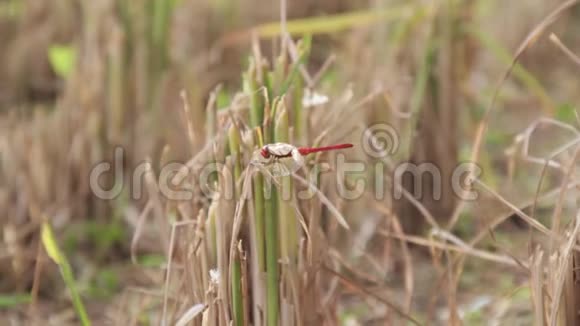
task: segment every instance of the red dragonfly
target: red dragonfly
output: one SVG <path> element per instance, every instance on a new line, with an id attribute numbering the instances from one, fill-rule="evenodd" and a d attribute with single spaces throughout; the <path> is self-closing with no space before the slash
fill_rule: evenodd
<path id="1" fill-rule="evenodd" d="M 298 147 L 285 143 L 272 143 L 264 146 L 260 149 L 256 158 L 256 161 L 266 167 L 273 176 L 284 176 L 289 175 L 299 170 L 304 164 L 304 156 L 314 153 L 341 149 L 352 148 L 354 144 L 342 144 L 320 147 Z"/>

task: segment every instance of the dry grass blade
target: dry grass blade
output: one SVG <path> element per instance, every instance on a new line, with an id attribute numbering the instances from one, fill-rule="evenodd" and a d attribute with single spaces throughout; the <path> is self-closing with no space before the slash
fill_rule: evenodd
<path id="1" fill-rule="evenodd" d="M 492 229 L 492 230 L 512 216 L 513 212 L 509 212 L 501 215 L 485 225 L 484 229 L 477 234 L 473 238 L 469 243 L 471 246 L 475 246 L 481 241 L 489 234 L 489 230 Z M 543 200 L 558 196 L 562 189 L 558 187 L 557 189 L 554 189 L 519 206 L 526 207 L 538 202 L 539 200 Z M 567 186 L 570 189 L 580 186 L 580 182 L 575 182 Z M 522 208 L 517 208 L 521 212 Z"/>
<path id="2" fill-rule="evenodd" d="M 312 77 L 312 85 L 308 85 L 311 87 L 314 87 L 319 83 L 321 79 L 330 67 L 332 66 L 336 59 L 336 54 L 332 54 L 326 58 L 325 61 L 319 69 L 317 73 Z"/>
<path id="3" fill-rule="evenodd" d="M 554 160 L 555 157 L 563 153 L 580 142 L 580 133 L 573 126 L 551 118 L 540 118 L 532 123 L 525 131 L 516 136 L 515 144 L 522 143 L 521 153 L 522 157 L 527 161 L 534 163 L 545 165 L 558 169 L 563 170 L 561 164 Z M 554 150 L 547 158 L 531 156 L 530 151 L 530 140 L 534 132 L 542 125 L 551 125 L 570 132 L 573 133 L 576 138 Z"/>
<path id="4" fill-rule="evenodd" d="M 217 268 L 219 281 L 218 282 L 218 293 L 220 308 L 220 313 L 219 318 L 223 318 L 223 322 L 230 321 L 231 316 L 230 311 L 231 303 L 229 299 L 229 294 L 231 275 L 231 261 L 229 255 L 232 236 L 231 235 L 231 216 L 235 215 L 231 200 L 229 200 L 222 195 L 220 195 L 218 203 L 219 212 L 217 212 L 216 235 Z M 229 182 L 228 178 L 219 177 L 220 189 L 220 194 L 228 188 L 232 186 Z M 222 170 L 222 175 L 227 175 L 233 168 L 232 160 L 227 160 L 225 165 Z"/>
<path id="5" fill-rule="evenodd" d="M 174 246 L 175 240 L 175 234 L 176 226 L 177 225 L 173 224 L 171 229 L 170 240 L 170 244 L 167 256 L 168 261 L 165 279 L 165 284 L 164 288 L 163 301 L 162 320 L 161 325 L 167 325 L 167 308 L 169 289 L 169 285 L 171 270 L 171 266 Z"/>
<path id="6" fill-rule="evenodd" d="M 545 325 L 546 323 L 544 295 L 543 286 L 544 288 L 544 273 L 543 269 L 544 265 L 543 260 L 543 251 L 541 251 L 539 247 L 536 247 L 535 251 L 531 258 L 531 274 L 530 279 L 531 285 L 532 299 L 534 307 L 534 325 Z"/>
<path id="7" fill-rule="evenodd" d="M 176 323 L 175 326 L 186 326 L 196 317 L 200 314 L 206 309 L 206 305 L 202 304 L 196 304 L 189 308 L 179 319 Z"/>
<path id="8" fill-rule="evenodd" d="M 491 103 L 487 108 L 482 119 L 477 128 L 471 156 L 470 162 L 474 163 L 478 162 L 479 155 L 484 138 L 490 119 L 501 89 L 503 85 L 508 78 L 519 59 L 524 52 L 535 43 L 545 30 L 548 27 L 552 24 L 567 10 L 578 3 L 579 0 L 569 0 L 559 6 L 533 29 L 519 46 L 515 53 L 511 64 L 501 78 L 492 96 Z M 453 227 L 459 218 L 460 214 L 463 210 L 465 202 L 460 200 L 451 218 L 449 225 L 449 229 Z M 474 179 L 474 171 L 470 169 L 468 179 Z M 465 192 L 470 191 L 467 188 Z M 465 198 L 463 195 L 459 198 Z"/>
<path id="9" fill-rule="evenodd" d="M 408 235 L 403 235 L 383 230 L 379 230 L 379 235 L 390 238 L 395 238 L 405 242 L 426 247 L 434 248 L 436 249 L 454 251 L 478 258 L 505 265 L 517 267 L 521 267 L 521 264 L 511 257 L 500 255 L 482 250 L 466 245 L 457 245 L 449 244 L 433 240 L 434 239 L 426 239 L 421 237 Z"/>
<path id="10" fill-rule="evenodd" d="M 216 103 L 217 101 L 218 95 L 222 89 L 222 84 L 218 84 L 210 94 L 206 106 L 206 126 L 205 124 L 206 132 L 206 141 L 207 141 L 213 138 L 216 132 L 217 128 L 217 107 Z"/>
<path id="11" fill-rule="evenodd" d="M 353 263 L 344 257 L 342 255 L 340 251 L 334 248 L 328 248 L 329 256 L 333 258 L 333 262 L 337 263 L 341 270 L 345 273 L 367 284 L 379 285 L 385 282 L 375 275 L 381 275 L 384 271 L 380 269 L 375 268 L 377 273 L 373 273 L 366 270 L 367 269 L 363 270 L 359 264 Z"/>
<path id="12" fill-rule="evenodd" d="M 355 282 L 351 280 L 347 277 L 337 272 L 331 268 L 324 265 L 324 270 L 325 270 L 334 276 L 342 283 L 346 286 L 358 292 L 370 297 L 384 304 L 391 309 L 404 318 L 408 321 L 416 325 L 421 325 L 418 321 L 411 316 L 407 314 L 399 307 L 395 304 L 368 290 L 360 286 Z"/>
<path id="13" fill-rule="evenodd" d="M 552 231 L 555 234 L 559 234 L 560 230 L 560 225 L 561 215 L 566 197 L 567 192 L 568 188 L 567 186 L 570 182 L 571 178 L 575 171 L 576 163 L 578 159 L 580 152 L 580 148 L 577 148 L 574 155 L 567 172 L 562 182 L 561 190 L 562 190 L 556 203 L 552 217 Z M 552 250 L 554 249 L 555 239 L 551 239 Z"/>
<path id="14" fill-rule="evenodd" d="M 305 234 L 306 238 L 306 244 L 308 261 L 311 262 L 312 260 L 312 239 L 305 219 L 300 210 L 298 203 L 294 200 L 292 200 L 291 205 L 295 210 L 298 221 Z"/>
<path id="15" fill-rule="evenodd" d="M 414 285 L 414 276 L 413 262 L 407 241 L 404 239 L 405 235 L 401 224 L 396 216 L 388 209 L 380 205 L 382 212 L 386 214 L 390 219 L 390 223 L 395 234 L 399 237 L 404 265 L 405 272 L 404 273 L 405 289 L 406 293 L 405 306 L 405 312 L 409 312 L 411 307 L 413 295 Z"/>
<path id="16" fill-rule="evenodd" d="M 235 254 L 238 241 L 238 236 L 241 229 L 242 224 L 243 220 L 243 213 L 246 202 L 250 197 L 252 189 L 251 185 L 252 177 L 254 170 L 252 166 L 248 166 L 242 173 L 242 191 L 236 205 L 230 242 L 229 255 L 230 263 L 230 267 L 233 261 Z"/>
<path id="17" fill-rule="evenodd" d="M 325 205 L 336 219 L 337 219 L 338 223 L 346 229 L 349 230 L 350 228 L 344 217 L 332 202 L 319 190 L 317 186 L 311 183 L 300 176 L 296 174 L 292 174 L 292 177 L 297 180 L 303 185 L 307 187 L 309 191 L 313 191 L 317 196 L 321 202 Z"/>
<path id="18" fill-rule="evenodd" d="M 185 90 L 180 91 L 180 96 L 182 100 L 183 104 L 183 112 L 186 124 L 190 146 L 191 147 L 193 153 L 193 148 L 195 145 L 196 139 L 193 122 L 191 118 L 192 116 L 188 98 L 187 94 Z"/>
<path id="19" fill-rule="evenodd" d="M 213 156 L 214 147 L 218 145 L 224 138 L 225 136 L 222 132 L 212 139 L 208 139 L 204 147 L 200 150 L 183 166 L 176 172 L 170 183 L 177 186 L 182 184 L 186 179 L 186 177 L 194 173 L 202 164 L 210 161 L 213 159 L 212 154 Z M 223 129 L 227 130 L 228 126 Z"/>
<path id="20" fill-rule="evenodd" d="M 396 178 L 392 178 L 396 188 L 395 189 L 405 197 L 405 199 L 409 201 L 422 215 L 432 228 L 439 229 L 439 225 L 432 214 L 429 211 L 420 201 L 415 198 L 415 196 L 405 189 L 401 183 L 401 179 L 397 180 L 393 180 Z M 394 164 L 389 161 L 387 157 L 380 158 L 389 168 L 392 172 L 394 169 Z M 385 178 L 391 178 L 390 174 L 385 174 Z"/>
<path id="21" fill-rule="evenodd" d="M 176 240 L 176 232 L 178 228 L 183 226 L 195 224 L 196 221 L 191 220 L 187 221 L 175 222 L 171 224 L 171 230 L 167 255 L 167 266 L 165 276 L 163 298 L 163 305 L 161 319 L 162 317 L 161 325 L 167 325 L 167 308 L 169 293 L 169 286 L 171 277 L 172 265 L 174 251 Z"/>
<path id="22" fill-rule="evenodd" d="M 160 241 L 163 246 L 164 250 L 168 250 L 168 241 L 167 227 L 167 223 L 164 217 L 165 213 L 159 188 L 156 177 L 151 164 L 151 160 L 148 158 L 146 161 L 146 165 L 144 165 L 145 179 L 148 195 L 149 193 L 149 201 L 151 202 L 154 215 L 157 219 L 156 221 L 158 229 L 160 230 Z"/>
<path id="23" fill-rule="evenodd" d="M 579 57 L 574 53 L 564 44 L 561 41 L 556 35 L 552 33 L 550 36 L 550 40 L 572 60 L 576 65 L 580 67 L 580 57 Z"/>
<path id="24" fill-rule="evenodd" d="M 135 228 L 134 234 L 131 242 L 130 251 L 131 259 L 134 264 L 138 263 L 137 262 L 136 253 L 137 246 L 146 220 L 153 207 L 151 201 L 148 201 L 145 207 L 139 216 L 137 221 L 137 225 Z"/>
<path id="25" fill-rule="evenodd" d="M 539 222 L 523 212 L 517 207 L 511 203 L 489 187 L 484 183 L 478 179 L 473 182 L 478 184 L 485 190 L 496 198 L 502 203 L 511 209 L 516 214 L 534 228 L 541 232 L 545 235 L 552 236 L 553 234 L 551 231 Z"/>
<path id="26" fill-rule="evenodd" d="M 553 300 L 550 311 L 551 311 L 550 325 L 556 326 L 558 321 L 558 310 L 560 307 L 560 300 L 561 300 L 564 283 L 571 259 L 569 259 L 571 253 L 580 233 L 580 213 L 578 213 L 575 220 L 575 226 L 571 234 L 570 234 L 568 242 L 560 254 L 560 259 L 563 259 L 563 263 L 559 267 L 556 273 L 556 282 L 554 292 L 552 295 Z"/>
<path id="27" fill-rule="evenodd" d="M 580 138 L 575 138 L 574 140 L 566 144 L 555 151 L 546 159 L 542 169 L 536 190 L 531 210 L 531 217 L 534 218 L 535 216 L 538 200 L 543 182 L 546 175 L 549 164 L 553 158 L 579 143 L 580 142 Z"/>

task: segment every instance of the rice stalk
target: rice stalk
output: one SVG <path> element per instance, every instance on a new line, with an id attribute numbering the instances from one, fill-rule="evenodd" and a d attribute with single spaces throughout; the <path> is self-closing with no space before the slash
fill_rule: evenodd
<path id="1" fill-rule="evenodd" d="M 244 85 L 245 91 L 250 97 L 250 126 L 254 131 L 255 138 L 259 147 L 264 146 L 261 129 L 264 118 L 264 101 L 262 94 L 259 90 L 259 84 L 255 60 L 250 60 L 250 66 L 244 77 Z M 260 272 L 265 271 L 264 225 L 264 190 L 263 177 L 260 173 L 256 173 L 253 177 L 254 220 L 255 222 L 255 242 L 258 258 L 257 256 L 258 267 Z"/>
<path id="2" fill-rule="evenodd" d="M 263 317 L 262 312 L 265 305 L 265 295 L 264 290 L 266 286 L 263 277 L 266 271 L 265 240 L 265 209 L 264 186 L 264 180 L 261 173 L 255 173 L 252 180 L 253 194 L 253 210 L 250 214 L 251 244 L 253 248 L 252 255 L 251 273 L 253 280 L 252 284 L 253 296 L 253 311 L 254 323 L 260 326 L 263 322 Z M 262 93 L 258 89 L 259 82 L 256 70 L 250 67 L 243 84 L 247 86 L 246 91 L 251 96 L 250 107 L 250 127 L 253 128 L 255 142 L 259 148 L 264 145 L 261 126 L 263 125 L 265 104 L 267 98 L 261 99 Z"/>
<path id="3" fill-rule="evenodd" d="M 235 197 L 235 190 L 232 189 L 233 185 L 231 183 L 233 177 L 231 174 L 234 164 L 230 156 L 228 157 L 219 176 L 219 191 L 220 193 L 216 218 L 216 229 L 217 269 L 219 281 L 218 295 L 220 306 L 220 316 L 226 324 L 231 320 L 230 307 L 231 302 L 229 293 L 230 285 L 232 280 L 227 278 L 230 276 L 230 260 L 229 253 L 231 239 L 232 221 L 234 214 L 234 209 L 232 200 L 227 198 L 226 191 L 230 190 L 230 195 Z"/>
<path id="4" fill-rule="evenodd" d="M 248 71 L 244 74 L 244 78 L 243 83 L 244 91 L 250 98 L 250 127 L 254 128 L 261 126 L 264 118 L 264 113 L 262 101 L 262 95 L 259 91 L 257 68 L 256 66 L 260 64 L 251 59 L 250 60 Z"/>
<path id="5" fill-rule="evenodd" d="M 271 76 L 273 88 L 272 91 L 276 91 L 275 95 L 278 96 L 284 95 L 285 92 L 282 91 L 283 85 L 287 78 L 286 73 L 288 70 L 288 58 L 287 53 L 286 42 L 282 42 L 282 51 L 280 55 L 276 59 L 273 71 L 271 71 Z M 274 109 L 277 107 L 273 104 L 272 107 Z M 273 114 L 271 117 L 275 117 Z"/>
<path id="6" fill-rule="evenodd" d="M 266 269 L 266 320 L 268 326 L 273 326 L 278 325 L 279 311 L 279 276 L 278 260 L 279 256 L 278 229 L 279 218 L 278 220 L 277 199 L 278 196 L 276 188 L 272 186 L 272 180 L 266 179 L 263 184 L 264 188 L 264 214 Z M 270 123 L 265 123 L 264 128 L 264 143 L 271 143 L 273 140 L 273 133 Z M 277 102 L 276 98 L 271 107 L 276 108 Z"/>
<path id="7" fill-rule="evenodd" d="M 242 158 L 240 150 L 241 150 L 241 146 L 240 131 L 236 124 L 232 124 L 228 130 L 228 139 L 229 153 L 233 163 L 234 167 L 233 174 L 233 178 L 235 193 L 235 198 L 238 199 L 241 194 L 240 192 L 241 190 L 238 181 L 241 180 L 242 170 L 241 160 Z"/>
<path id="8" fill-rule="evenodd" d="M 292 264 L 295 262 L 298 248 L 298 236 L 295 212 L 290 203 L 294 194 L 291 176 L 284 176 L 280 178 L 281 192 L 279 189 L 278 210 L 280 223 L 279 227 L 280 233 L 280 252 L 281 256 L 284 260 L 289 259 Z M 281 109 L 278 110 L 277 117 L 274 129 L 275 132 L 274 141 L 279 142 L 289 143 L 289 129 L 288 112 L 285 107 L 284 102 L 280 100 L 279 104 Z"/>
<path id="9" fill-rule="evenodd" d="M 245 304 L 242 295 L 242 274 L 241 259 L 239 251 L 235 249 L 234 254 L 233 263 L 231 268 L 232 270 L 232 302 L 233 310 L 234 324 L 238 326 L 244 325 L 244 306 Z M 241 240 L 238 244 L 241 251 Z"/>
<path id="10" fill-rule="evenodd" d="M 233 253 L 231 269 L 231 283 L 232 311 L 235 325 L 244 325 L 244 302 L 242 297 L 241 262 L 237 250 L 231 251 L 227 249 L 232 255 Z M 235 193 L 234 197 L 239 204 L 246 199 L 242 198 L 240 183 L 242 171 L 241 162 L 241 147 L 240 132 L 236 124 L 232 123 L 228 131 L 229 146 L 231 158 L 233 159 L 234 171 L 233 178 Z M 232 238 L 231 242 L 237 242 L 237 238 Z M 235 233 L 231 236 L 238 237 Z"/>
<path id="11" fill-rule="evenodd" d="M 302 66 L 306 61 L 309 54 L 310 47 L 311 43 L 311 37 L 307 36 L 301 41 L 296 60 L 291 64 L 290 70 L 288 74 L 281 73 L 280 70 L 276 70 L 279 75 L 277 77 L 284 81 L 280 85 L 278 94 L 283 97 L 288 91 L 291 86 L 296 83 L 295 81 L 299 73 Z M 280 58 L 282 59 L 281 64 L 279 67 L 280 69 L 284 69 L 287 62 L 287 56 L 283 54 Z M 297 97 L 296 101 L 301 101 L 301 97 L 299 100 Z M 287 44 L 287 41 L 282 44 Z M 299 84 L 295 86 L 300 86 Z"/>
<path id="12" fill-rule="evenodd" d="M 266 254 L 266 305 L 267 309 L 266 318 L 268 326 L 274 326 L 278 325 L 279 304 L 278 273 L 278 221 L 276 209 L 276 199 L 277 197 L 275 189 L 271 189 L 270 197 L 269 195 L 264 202 L 265 212 L 265 232 Z"/>
<path id="13" fill-rule="evenodd" d="M 277 190 L 272 186 L 272 182 L 269 178 L 263 180 L 264 209 L 265 251 L 266 277 L 266 325 L 271 326 L 278 325 L 280 308 L 279 293 L 279 270 L 278 261 L 279 257 L 278 228 L 279 218 L 278 220 L 277 197 L 278 197 Z M 272 121 L 278 106 L 279 98 L 274 98 L 271 104 L 266 98 L 266 105 L 264 109 L 263 140 L 264 145 L 274 141 L 274 131 Z M 274 76 L 273 72 L 267 73 L 271 85 L 275 85 Z M 266 87 L 268 94 L 272 93 L 271 87 Z M 279 58 L 279 62 L 284 61 Z"/>

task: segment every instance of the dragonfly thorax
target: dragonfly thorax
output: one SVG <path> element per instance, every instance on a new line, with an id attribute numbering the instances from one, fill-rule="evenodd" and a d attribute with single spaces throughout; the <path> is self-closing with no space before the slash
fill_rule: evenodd
<path id="1" fill-rule="evenodd" d="M 274 144 L 270 144 L 266 145 L 260 150 L 260 154 L 267 159 L 273 156 L 278 158 L 287 157 L 291 156 L 293 151 L 297 148 L 289 144 L 283 143 L 276 143 Z"/>

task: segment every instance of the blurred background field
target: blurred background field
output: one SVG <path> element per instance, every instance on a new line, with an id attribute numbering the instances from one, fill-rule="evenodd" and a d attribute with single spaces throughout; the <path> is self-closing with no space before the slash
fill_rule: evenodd
<path id="1" fill-rule="evenodd" d="M 575 171 L 579 140 L 577 108 L 580 102 L 580 8 L 575 1 L 545 0 L 509 1 L 479 0 L 397 1 L 295 0 L 291 1 L 227 0 L 0 0 L 0 321 L 2 325 L 264 325 L 488 325 L 577 325 L 580 321 L 580 289 L 577 284 L 578 179 Z M 276 186 L 271 200 L 263 192 L 269 177 L 251 167 L 252 153 L 264 144 L 284 141 L 302 146 L 350 142 L 354 149 L 341 152 L 349 162 L 363 162 L 368 169 L 337 180 L 336 153 L 308 158 L 306 171 L 331 170 L 317 177 L 315 196 L 285 201 Z M 193 189 L 193 199 L 177 200 L 163 196 L 157 184 L 160 172 L 170 163 L 186 163 L 188 168 L 174 188 Z M 480 196 L 474 201 L 461 201 L 451 187 L 452 172 L 462 162 L 475 162 L 481 170 L 471 185 Z M 392 175 L 402 162 L 435 164 L 442 173 L 442 198 L 433 201 L 432 180 L 407 174 L 400 181 Z M 108 190 L 122 180 L 124 186 L 113 199 L 97 198 L 91 186 L 90 173 L 100 161 L 121 167 L 121 177 L 109 173 L 99 181 Z M 278 179 L 294 194 L 307 188 L 307 172 Z M 341 197 L 337 182 L 353 190 L 358 182 L 367 182 L 362 195 L 355 199 Z M 235 182 L 221 175 L 200 179 L 200 172 L 208 166 L 230 171 Z M 231 188 L 233 199 L 212 197 L 201 191 L 209 186 L 221 194 Z M 396 133 L 368 135 L 373 126 L 390 126 Z M 314 105 L 307 100 L 312 92 L 329 97 L 327 102 Z M 115 149 L 123 148 L 123 161 L 116 162 Z M 377 198 L 377 179 L 384 187 L 384 196 Z M 405 189 L 403 199 L 394 198 L 395 189 Z M 143 196 L 135 198 L 135 181 Z M 383 148 L 389 155 L 372 155 Z M 421 186 L 422 198 L 413 198 Z"/>

